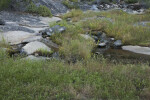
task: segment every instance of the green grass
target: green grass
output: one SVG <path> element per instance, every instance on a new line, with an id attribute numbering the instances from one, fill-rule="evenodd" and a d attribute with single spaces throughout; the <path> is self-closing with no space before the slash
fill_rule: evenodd
<path id="1" fill-rule="evenodd" d="M 74 9 L 72 10 L 68 13 L 62 16 L 63 20 L 64 19 L 75 17 L 78 17 L 82 15 L 84 13 L 80 10 L 76 10 Z"/>
<path id="2" fill-rule="evenodd" d="M 36 53 L 40 56 L 46 56 L 44 57 L 51 56 L 53 52 L 54 51 L 49 51 L 44 49 L 40 49 L 35 52 Z"/>
<path id="3" fill-rule="evenodd" d="M 74 4 L 70 4 L 70 1 L 66 0 L 62 0 L 64 1 L 62 3 L 67 7 L 70 9 L 78 9 L 80 7 L 77 5 L 77 1 L 76 0 L 72 2 L 74 2 Z"/>
<path id="4" fill-rule="evenodd" d="M 150 14 L 148 11 L 144 14 L 135 15 L 131 14 L 129 14 L 120 10 L 110 10 L 112 11 L 98 12 L 93 12 L 87 11 L 86 13 L 82 13 L 75 15 L 73 15 L 78 12 L 79 11 L 74 11 L 67 14 L 62 17 L 67 20 L 68 16 L 71 17 L 74 24 L 77 25 L 77 24 L 84 29 L 88 30 L 89 33 L 91 33 L 91 31 L 102 31 L 106 32 L 107 35 L 111 37 L 115 37 L 116 39 L 120 39 L 122 40 L 124 44 L 139 45 L 146 45 L 144 46 L 150 45 L 150 32 L 149 27 L 135 26 L 134 25 L 135 23 L 143 21 L 150 21 Z M 104 19 L 100 18 L 98 17 L 105 17 Z M 109 21 L 108 18 L 112 20 L 112 22 Z M 73 14 L 71 13 L 75 13 Z"/>
<path id="5" fill-rule="evenodd" d="M 145 24 L 150 27 L 150 23 Z"/>
<path id="6" fill-rule="evenodd" d="M 148 89 L 150 86 L 150 81 L 149 77 L 150 73 L 149 65 L 125 65 L 119 64 L 115 65 L 108 62 L 104 59 L 99 59 L 93 58 L 86 60 L 81 60 L 74 64 L 68 64 L 61 61 L 56 60 L 44 61 L 34 61 L 34 62 L 26 60 L 24 61 L 20 60 L 20 58 L 11 58 L 7 56 L 5 52 L 0 51 L 0 99 L 11 100 L 29 100 L 38 99 L 43 100 L 55 99 L 68 100 L 73 99 L 75 100 L 92 99 L 96 100 L 101 99 L 114 100 L 118 99 L 125 100 L 137 100 L 142 97 L 143 98 L 150 96 L 145 93 L 143 89 Z"/>

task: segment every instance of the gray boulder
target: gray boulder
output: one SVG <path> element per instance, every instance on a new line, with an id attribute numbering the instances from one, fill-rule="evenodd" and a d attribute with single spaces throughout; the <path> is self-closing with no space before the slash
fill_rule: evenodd
<path id="1" fill-rule="evenodd" d="M 52 28 L 48 28 L 44 30 L 40 31 L 40 32 L 44 38 L 47 37 L 49 37 L 56 33 L 61 33 L 65 31 L 67 29 L 64 27 L 62 27 L 58 25 L 54 26 Z"/>
<path id="2" fill-rule="evenodd" d="M 122 41 L 121 40 L 117 40 L 113 43 L 114 47 L 121 47 L 122 45 Z"/>
<path id="3" fill-rule="evenodd" d="M 36 36 L 35 35 L 27 32 L 21 31 L 8 31 L 8 32 L 1 34 L 0 35 L 0 42 L 4 40 L 8 43 L 10 43 L 10 45 L 13 45 L 22 43 L 23 40 L 29 38 Z"/>
<path id="4" fill-rule="evenodd" d="M 35 42 L 31 42 L 27 44 L 23 47 L 21 51 L 23 52 L 21 53 L 24 53 L 28 55 L 30 55 L 34 53 L 39 50 L 45 50 L 49 52 L 51 52 L 51 48 L 50 48 L 43 43 L 42 42 L 34 41 Z"/>

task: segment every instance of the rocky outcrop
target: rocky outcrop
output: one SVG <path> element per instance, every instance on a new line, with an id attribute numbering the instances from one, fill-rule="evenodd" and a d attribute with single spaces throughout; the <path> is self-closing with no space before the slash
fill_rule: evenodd
<path id="1" fill-rule="evenodd" d="M 68 9 L 61 3 L 61 0 L 54 0 L 56 1 L 50 0 L 27 0 L 29 1 L 25 0 L 11 0 L 11 2 L 9 8 L 10 9 L 11 9 L 15 11 L 23 11 L 23 12 L 27 10 L 27 8 L 31 1 L 37 6 L 43 5 L 47 7 L 51 10 L 52 14 L 57 15 L 55 14 L 62 13 L 66 13 Z"/>
<path id="2" fill-rule="evenodd" d="M 10 31 L 5 33 L 1 35 L 0 36 L 0 41 L 1 43 L 4 39 L 6 41 L 4 42 L 10 43 L 12 45 L 18 44 L 22 43 L 23 40 L 27 38 L 30 38 L 36 36 L 33 34 L 31 34 L 27 32 L 21 31 Z"/>

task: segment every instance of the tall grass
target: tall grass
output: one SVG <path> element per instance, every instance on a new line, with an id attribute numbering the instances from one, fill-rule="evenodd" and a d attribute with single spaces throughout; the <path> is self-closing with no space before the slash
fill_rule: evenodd
<path id="1" fill-rule="evenodd" d="M 0 100 L 7 99 L 33 99 L 42 99 L 46 100 L 51 99 L 63 99 L 68 100 L 73 99 L 77 100 L 77 99 L 81 100 L 86 99 L 84 100 L 91 99 L 105 99 L 109 100 L 111 99 L 115 100 L 118 99 L 125 100 L 129 99 L 136 100 L 140 98 L 145 99 L 143 100 L 148 100 L 149 95 L 150 91 L 149 92 L 150 84 L 150 69 L 148 65 L 135 65 L 127 64 L 129 65 L 117 64 L 119 65 L 112 64 L 106 60 L 102 58 L 97 59 L 95 58 L 79 61 L 74 64 L 67 64 L 60 60 L 40 61 L 34 61 L 34 62 L 27 60 L 20 60 L 20 57 L 15 59 L 8 57 L 4 51 L 0 50 Z"/>

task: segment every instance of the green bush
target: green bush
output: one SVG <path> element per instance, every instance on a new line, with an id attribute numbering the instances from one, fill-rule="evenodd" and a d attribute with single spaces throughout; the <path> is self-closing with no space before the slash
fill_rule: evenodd
<path id="1" fill-rule="evenodd" d="M 31 13 L 38 13 L 38 8 L 35 4 L 31 2 L 27 9 L 28 12 Z"/>
<path id="2" fill-rule="evenodd" d="M 0 0 L 0 10 L 1 10 L 8 7 L 8 6 L 10 2 L 10 0 Z"/>
<path id="3" fill-rule="evenodd" d="M 140 0 L 125 0 L 126 3 L 136 3 Z"/>
<path id="4" fill-rule="evenodd" d="M 41 5 L 38 7 L 38 14 L 45 17 L 47 16 L 51 17 L 52 15 L 50 10 L 48 10 L 50 9 L 45 6 Z"/>
<path id="5" fill-rule="evenodd" d="M 76 9 L 80 7 L 76 4 L 78 3 L 71 4 L 71 2 L 67 0 L 64 0 L 62 3 L 67 7 L 70 9 Z"/>
<path id="6" fill-rule="evenodd" d="M 52 15 L 50 9 L 45 6 L 41 5 L 38 7 L 33 3 L 31 2 L 27 9 L 27 12 L 32 13 L 38 14 L 38 15 L 46 17 L 46 16 L 51 17 Z"/>

